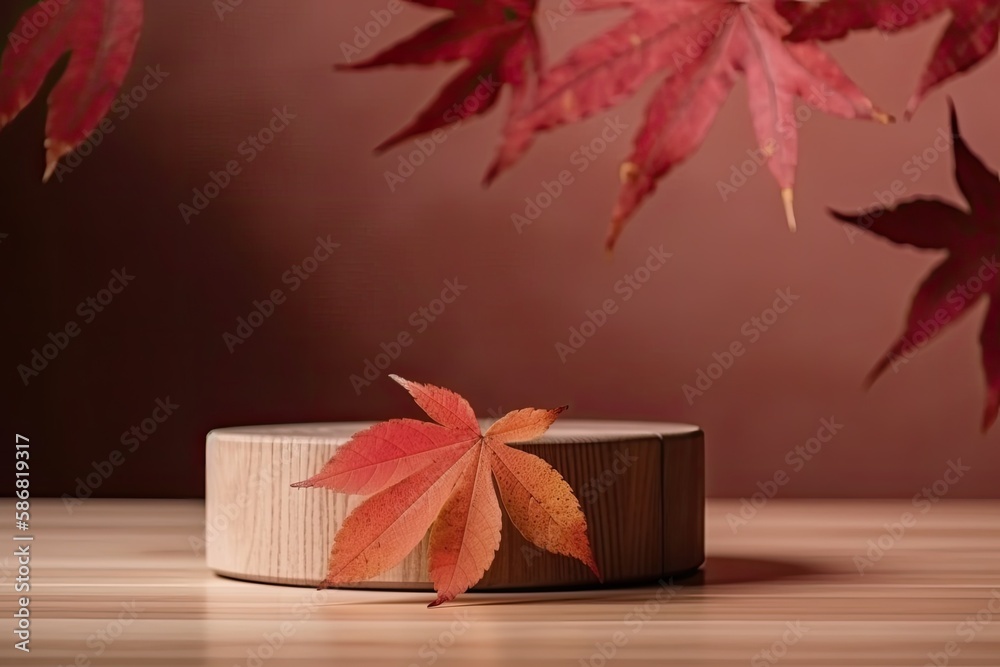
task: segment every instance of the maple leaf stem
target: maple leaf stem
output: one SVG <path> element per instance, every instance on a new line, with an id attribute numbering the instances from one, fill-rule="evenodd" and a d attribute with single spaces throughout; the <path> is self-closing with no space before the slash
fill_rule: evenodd
<path id="1" fill-rule="evenodd" d="M 784 207 L 788 227 L 791 232 L 795 232 L 797 227 L 796 224 L 796 220 L 794 211 L 793 192 L 792 188 L 783 188 L 781 191 L 781 195 Z"/>

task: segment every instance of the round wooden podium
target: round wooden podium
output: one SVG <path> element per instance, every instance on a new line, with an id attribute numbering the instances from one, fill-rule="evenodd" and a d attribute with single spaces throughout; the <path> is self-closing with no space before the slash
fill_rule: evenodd
<path id="1" fill-rule="evenodd" d="M 593 552 L 605 580 L 601 585 L 584 565 L 573 559 L 544 552 L 525 540 L 504 514 L 501 543 L 493 564 L 473 590 L 545 590 L 563 588 L 592 588 L 651 582 L 696 571 L 704 561 L 704 439 L 697 426 L 664 423 L 560 420 L 540 440 L 512 446 L 534 453 L 549 462 L 572 486 L 586 515 Z M 334 536 L 348 513 L 364 499 L 317 488 L 293 488 L 289 485 L 314 475 L 341 445 L 370 422 L 252 426 L 212 430 L 207 438 L 206 537 L 207 565 L 219 575 L 245 580 L 290 585 L 317 586 L 324 578 Z M 373 579 L 350 587 L 432 591 L 427 575 L 427 538 L 402 563 Z"/>

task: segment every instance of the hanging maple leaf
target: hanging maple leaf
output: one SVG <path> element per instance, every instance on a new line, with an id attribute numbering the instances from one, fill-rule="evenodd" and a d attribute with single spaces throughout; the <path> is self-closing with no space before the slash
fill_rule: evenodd
<path id="1" fill-rule="evenodd" d="M 946 12 L 951 12 L 951 21 L 938 43 L 916 91 L 909 100 L 906 110 L 907 117 L 911 116 L 928 92 L 960 73 L 970 69 L 996 50 L 1000 28 L 1000 0 L 921 0 L 909 3 L 901 3 L 897 0 L 828 0 L 822 3 L 810 3 L 784 0 L 778 3 L 779 9 L 795 26 L 786 39 L 793 41 L 840 39 L 850 31 L 876 28 L 885 33 L 894 32 L 917 25 Z"/>
<path id="2" fill-rule="evenodd" d="M 892 118 L 877 109 L 826 54 L 812 44 L 786 44 L 781 39 L 790 26 L 774 9 L 772 0 L 723 1 L 719 0 L 579 0 L 575 5 L 582 11 L 628 5 L 631 16 L 607 32 L 575 49 L 543 75 L 533 106 L 508 122 L 502 149 L 488 177 L 492 178 L 515 161 L 528 147 L 538 132 L 582 120 L 623 101 L 653 76 L 664 77 L 648 106 L 645 123 L 635 139 L 634 151 L 621 168 L 621 187 L 606 245 L 612 247 L 629 217 L 655 188 L 657 181 L 698 149 L 740 72 L 747 77 L 751 115 L 758 144 L 771 172 L 781 189 L 789 225 L 794 228 L 792 193 L 797 157 L 797 126 L 793 101 L 798 96 L 823 112 L 847 118 L 872 118 L 888 123 Z"/>
<path id="3" fill-rule="evenodd" d="M 984 432 L 996 421 L 1000 404 L 1000 281 L 996 278 L 1000 268 L 996 256 L 1000 243 L 1000 181 L 997 174 L 986 167 L 970 149 L 960 135 L 956 113 L 952 105 L 951 115 L 956 182 L 968 202 L 969 212 L 937 199 L 920 199 L 908 200 L 889 210 L 878 209 L 855 215 L 831 211 L 839 220 L 871 231 L 896 243 L 908 244 L 921 249 L 947 250 L 947 257 L 933 269 L 918 289 L 913 299 L 903 334 L 876 365 L 867 378 L 869 386 L 889 367 L 896 369 L 911 358 L 917 350 L 958 319 L 982 298 L 989 297 L 989 305 L 980 335 L 980 340 L 987 387 L 987 395 L 982 424 Z"/>
<path id="4" fill-rule="evenodd" d="M 491 0 L 476 2 L 453 0 L 408 0 L 413 3 L 452 11 L 452 16 L 440 20 L 412 37 L 361 63 L 339 66 L 338 69 L 360 69 L 392 65 L 419 65 L 466 60 L 468 64 L 441 91 L 437 97 L 407 126 L 382 143 L 376 150 L 384 150 L 410 137 L 454 124 L 487 111 L 496 103 L 503 85 L 509 84 L 513 91 L 512 114 L 525 102 L 531 74 L 540 64 L 541 58 L 539 45 L 532 20 L 537 0 Z"/>
<path id="5" fill-rule="evenodd" d="M 43 180 L 48 180 L 61 158 L 71 152 L 85 140 L 109 110 L 131 65 L 143 20 L 143 0 L 61 0 L 57 2 L 42 2 L 25 11 L 9 37 L 9 42 L 0 61 L 0 130 L 9 123 L 33 100 L 49 71 L 66 52 L 72 52 L 67 68 L 48 98 L 49 109 L 46 130 L 47 166 Z"/>
<path id="6" fill-rule="evenodd" d="M 429 554 L 430 578 L 438 595 L 429 607 L 449 601 L 479 581 L 491 564 L 500 542 L 501 512 L 492 479 L 496 480 L 503 503 L 511 520 L 524 537 L 542 549 L 580 559 L 601 579 L 587 536 L 587 524 L 573 491 L 558 472 L 537 456 L 509 447 L 507 443 L 524 442 L 540 437 L 565 408 L 552 410 L 524 409 L 511 412 L 496 421 L 483 434 L 472 408 L 464 398 L 446 389 L 412 382 L 391 375 L 436 423 L 401 418 L 380 423 L 358 433 L 342 446 L 318 474 L 293 487 L 322 487 L 343 493 L 371 495 L 350 514 L 335 537 L 326 578 L 320 587 L 366 580 L 399 563 L 421 540 L 430 527 Z"/>

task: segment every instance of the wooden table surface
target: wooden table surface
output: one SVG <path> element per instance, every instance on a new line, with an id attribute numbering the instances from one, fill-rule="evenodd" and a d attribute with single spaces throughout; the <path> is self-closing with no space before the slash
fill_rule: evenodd
<path id="1" fill-rule="evenodd" d="M 736 529 L 729 515 L 740 511 L 739 501 L 709 501 L 707 524 L 708 560 L 702 574 L 667 585 L 628 589 L 527 594 L 493 593 L 466 595 L 439 609 L 427 610 L 428 593 L 325 591 L 248 583 L 220 578 L 205 569 L 203 553 L 203 504 L 189 501 L 86 501 L 70 515 L 60 501 L 32 502 L 31 654 L 15 650 L 11 628 L 16 563 L 5 548 L 1 571 L 4 626 L 0 665 L 88 666 L 328 666 L 557 665 L 602 667 L 606 665 L 894 666 L 965 665 L 1000 667 L 1000 501 L 942 501 L 934 505 L 901 501 L 770 501 Z M 4 516 L 12 514 L 12 501 L 3 500 Z"/>

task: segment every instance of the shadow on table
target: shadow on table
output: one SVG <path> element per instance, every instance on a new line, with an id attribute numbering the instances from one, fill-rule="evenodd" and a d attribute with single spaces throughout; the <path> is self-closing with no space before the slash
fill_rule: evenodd
<path id="1" fill-rule="evenodd" d="M 707 558 L 702 568 L 688 575 L 631 585 L 611 586 L 595 589 L 561 589 L 520 591 L 468 592 L 447 606 L 479 606 L 570 602 L 609 602 L 616 603 L 647 600 L 652 597 L 663 597 L 662 591 L 675 591 L 670 597 L 678 596 L 683 597 L 685 593 L 705 593 L 710 588 L 776 581 L 780 580 L 829 574 L 833 572 L 790 561 L 767 560 L 737 557 L 716 556 Z M 350 604 L 399 604 L 399 599 L 381 599 L 363 603 L 354 601 Z"/>
<path id="2" fill-rule="evenodd" d="M 684 586 L 695 586 L 704 587 L 756 583 L 796 577 L 812 576 L 833 573 L 829 571 L 807 566 L 797 562 L 721 556 L 722 557 L 708 557 L 702 568 L 688 577 L 677 579 L 678 583 Z"/>

